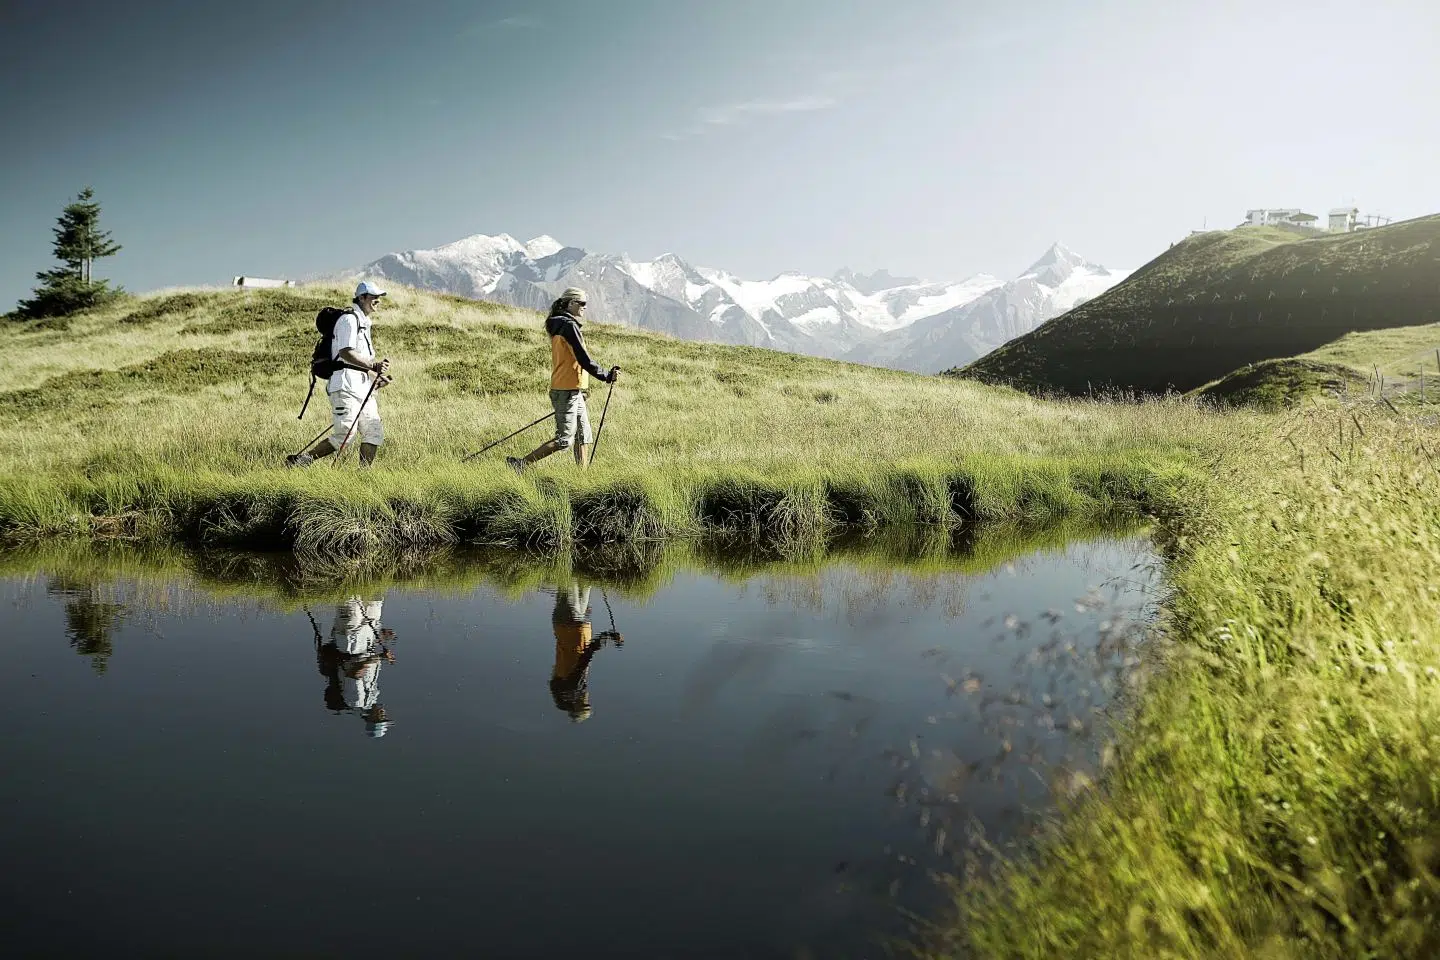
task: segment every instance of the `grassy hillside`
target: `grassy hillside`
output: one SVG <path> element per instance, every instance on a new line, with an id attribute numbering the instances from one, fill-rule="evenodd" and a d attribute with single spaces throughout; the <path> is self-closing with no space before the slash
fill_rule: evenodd
<path id="1" fill-rule="evenodd" d="M 1226 406 L 1255 408 L 1273 412 L 1293 407 L 1311 397 L 1319 395 L 1342 395 L 1351 391 L 1362 392 L 1368 389 L 1368 378 L 1348 365 L 1322 362 L 1303 357 L 1268 360 L 1248 365 L 1192 392 L 1197 398 Z"/>
<path id="2" fill-rule="evenodd" d="M 1440 382 L 1440 324 L 1428 324 L 1348 334 L 1303 356 L 1316 362 L 1344 365 L 1357 373 L 1369 377 L 1377 370 L 1388 381 L 1406 381 L 1418 378 L 1423 372 L 1431 381 Z"/>
<path id="3" fill-rule="evenodd" d="M 1363 394 L 1411 403 L 1440 401 L 1440 324 L 1350 333 L 1318 349 L 1296 357 L 1262 361 L 1244 367 L 1191 392 L 1195 397 L 1232 406 L 1251 406 L 1269 410 L 1284 409 L 1317 395 L 1344 396 Z"/>
<path id="4" fill-rule="evenodd" d="M 1007 384 L 1030 391 L 1078 395 L 1109 390 L 1155 392 L 1191 390 L 1255 362 L 1307 354 L 1352 332 L 1429 324 L 1440 318 L 1439 215 L 1356 233 L 1303 239 L 1286 232 L 1259 227 L 1197 234 L 1180 242 L 1116 287 L 952 374 L 986 383 Z"/>
<path id="5" fill-rule="evenodd" d="M 545 438 L 545 424 L 466 466 L 459 457 L 548 412 L 548 352 L 539 315 L 447 296 L 397 289 L 375 320 L 376 349 L 392 359 L 396 382 L 379 395 L 388 440 L 373 470 L 323 462 L 307 471 L 285 471 L 281 460 L 320 430 L 329 415 L 322 394 L 302 424 L 295 420 L 304 392 L 316 310 L 348 299 L 340 288 L 252 291 L 178 290 L 130 301 L 53 326 L 7 327 L 0 363 L 0 533 L 12 540 L 67 536 L 177 537 L 205 542 L 289 547 L 318 556 L 474 542 L 558 547 L 576 541 L 656 539 L 705 532 L 763 531 L 785 539 L 821 536 L 838 527 L 1089 515 L 1138 504 L 1183 469 L 1184 459 L 1220 420 L 1183 404 L 1110 408 L 1086 402 L 1059 406 L 980 386 L 762 350 L 686 342 L 596 323 L 586 328 L 592 350 L 602 363 L 623 366 L 593 471 L 581 476 L 566 455 L 556 455 L 521 480 L 503 467 L 503 455 L 523 453 Z M 603 386 L 591 398 L 597 422 L 606 395 Z"/>

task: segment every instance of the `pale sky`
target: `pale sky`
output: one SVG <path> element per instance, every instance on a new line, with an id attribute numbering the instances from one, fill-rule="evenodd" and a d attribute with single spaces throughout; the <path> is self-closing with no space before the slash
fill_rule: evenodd
<path id="1" fill-rule="evenodd" d="M 1103 265 L 1133 269 L 1194 228 L 1235 225 L 1250 207 L 1300 207 L 1320 216 L 1341 203 L 1400 219 L 1440 212 L 1439 5 L 1431 0 L 1033 0 L 1029 3 L 928 0 L 538 0 L 528 3 L 413 0 L 406 5 L 260 0 L 242 4 L 9 0 L 0 15 L 7 51 L 1 63 L 0 311 L 27 293 L 50 260 L 53 219 L 84 185 L 93 185 L 122 253 L 96 268 L 131 290 L 228 282 L 236 273 L 290 278 L 358 265 L 392 251 L 439 245 L 474 233 L 549 234 L 568 244 L 645 259 L 667 252 L 756 279 L 792 270 L 827 276 L 843 266 L 939 279 L 1017 274 L 1057 239 Z"/>

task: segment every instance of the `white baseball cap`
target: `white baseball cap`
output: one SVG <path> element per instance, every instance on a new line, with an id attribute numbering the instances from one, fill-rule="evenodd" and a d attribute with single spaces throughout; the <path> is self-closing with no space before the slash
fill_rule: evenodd
<path id="1" fill-rule="evenodd" d="M 369 295 L 377 297 L 381 297 L 386 296 L 386 292 L 377 285 L 367 280 L 359 283 L 353 297 L 358 298 L 363 295 Z"/>

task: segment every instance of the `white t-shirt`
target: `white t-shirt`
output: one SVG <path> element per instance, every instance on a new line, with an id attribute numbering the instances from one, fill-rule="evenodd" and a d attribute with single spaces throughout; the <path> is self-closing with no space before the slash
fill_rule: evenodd
<path id="1" fill-rule="evenodd" d="M 331 359 L 336 359 L 342 349 L 350 348 L 368 362 L 374 362 L 374 351 L 371 339 L 371 319 L 357 304 L 352 303 L 347 312 L 337 319 L 332 337 Z M 327 393 L 345 392 L 362 398 L 369 389 L 371 380 L 369 373 L 346 367 L 333 374 L 327 385 Z"/>
<path id="2" fill-rule="evenodd" d="M 346 704 L 352 709 L 362 712 L 371 708 L 379 701 L 378 678 L 381 662 L 377 659 L 357 665 L 349 665 L 342 668 L 342 691 Z"/>

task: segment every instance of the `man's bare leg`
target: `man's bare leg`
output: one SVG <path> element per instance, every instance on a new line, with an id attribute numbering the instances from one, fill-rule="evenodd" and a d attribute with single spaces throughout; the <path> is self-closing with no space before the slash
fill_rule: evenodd
<path id="1" fill-rule="evenodd" d="M 317 460 L 329 455 L 336 449 L 328 438 L 307 452 L 287 457 L 286 465 L 290 467 L 305 467 Z"/>

